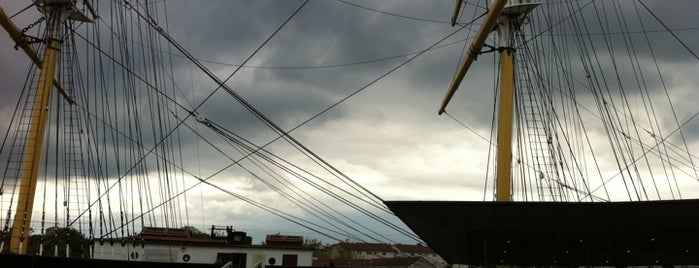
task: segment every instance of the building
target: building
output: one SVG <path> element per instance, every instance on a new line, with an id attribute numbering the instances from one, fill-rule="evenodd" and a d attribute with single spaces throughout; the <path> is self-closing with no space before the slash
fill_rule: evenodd
<path id="1" fill-rule="evenodd" d="M 313 249 L 303 246 L 303 236 L 267 235 L 264 245 L 252 245 L 252 239 L 244 232 L 236 231 L 229 227 L 222 229 L 212 226 L 211 236 L 206 237 L 193 235 L 190 228 L 164 228 L 146 227 L 139 235 L 117 239 L 95 239 L 93 258 L 97 259 L 183 263 L 204 263 L 224 265 L 231 261 L 233 268 L 259 268 L 268 265 L 297 266 L 312 266 Z M 226 230 L 216 234 L 215 230 Z"/>
<path id="2" fill-rule="evenodd" d="M 435 268 L 435 266 L 424 258 L 422 257 L 395 257 L 393 258 L 385 258 L 363 259 L 321 259 L 313 261 L 313 267 L 362 267 L 385 268 Z"/>
<path id="3" fill-rule="evenodd" d="M 328 247 L 328 256 L 332 259 L 365 259 L 388 258 L 396 257 L 397 251 L 393 246 L 389 244 L 367 243 L 352 243 L 342 242 Z"/>
<path id="4" fill-rule="evenodd" d="M 435 267 L 445 267 L 447 264 L 439 255 L 430 248 L 423 245 L 387 244 L 373 243 L 352 243 L 342 242 L 328 247 L 328 253 L 327 255 L 329 259 L 349 259 L 364 260 L 390 258 L 399 258 L 420 257 L 431 263 Z"/>

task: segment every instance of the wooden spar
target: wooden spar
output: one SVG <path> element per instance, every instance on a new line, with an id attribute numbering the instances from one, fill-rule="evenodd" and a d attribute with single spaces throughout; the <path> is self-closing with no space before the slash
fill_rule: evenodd
<path id="1" fill-rule="evenodd" d="M 442 102 L 439 112 L 441 115 L 445 110 L 446 106 L 459 86 L 470 66 L 483 46 L 487 37 L 497 23 L 499 39 L 499 50 L 501 54 L 500 69 L 500 87 L 498 99 L 497 156 L 496 175 L 496 201 L 511 201 L 511 178 L 512 140 L 515 84 L 514 69 L 515 65 L 514 60 L 514 32 L 519 30 L 519 25 L 523 15 L 525 15 L 540 4 L 532 1 L 520 1 L 513 4 L 504 0 L 494 2 L 491 7 L 467 53 L 461 63 Z M 455 22 L 455 18 L 459 10 L 455 10 L 454 17 L 452 17 L 452 26 Z M 457 1 L 457 9 L 460 8 L 460 1 Z"/>
<path id="2" fill-rule="evenodd" d="M 34 201 L 44 142 L 46 127 L 49 115 L 49 107 L 53 88 L 56 83 L 55 75 L 57 62 L 60 52 L 64 22 L 69 19 L 86 21 L 85 16 L 76 9 L 72 0 L 46 0 L 38 1 L 37 5 L 46 18 L 46 23 L 44 39 L 45 46 L 41 61 L 23 35 L 0 7 L 0 22 L 12 37 L 41 69 L 35 95 L 28 127 L 24 154 L 21 166 L 21 180 L 10 240 L 10 251 L 19 254 L 26 254 L 28 246 Z"/>
<path id="3" fill-rule="evenodd" d="M 33 208 L 33 204 L 41 158 L 44 137 L 48 115 L 48 107 L 50 103 L 52 85 L 51 81 L 55 74 L 56 62 L 59 52 L 61 41 L 51 38 L 47 43 L 43 58 L 43 64 L 35 97 L 29 128 L 26 149 L 22 166 L 23 166 L 22 177 L 14 222 L 12 230 L 11 245 L 11 251 L 16 253 L 23 254 L 27 252 L 30 223 Z"/>
<path id="4" fill-rule="evenodd" d="M 83 3 L 87 8 L 90 12 L 93 18 L 93 19 L 97 19 L 98 17 L 96 12 L 91 2 L 91 0 L 83 0 Z"/>
<path id="5" fill-rule="evenodd" d="M 511 149 L 513 98 L 514 85 L 513 56 L 512 48 L 501 51 L 501 69 L 498 125 L 496 180 L 496 201 L 511 201 L 511 183 L 510 179 L 511 167 L 511 158 L 512 154 Z M 447 105 L 455 93 L 468 70 L 483 46 L 489 34 L 493 29 L 501 15 L 507 0 L 502 0 L 493 2 L 486 17 L 468 51 L 461 63 L 442 102 L 439 112 L 440 115 L 444 112 Z M 509 41 L 503 46 L 509 46 Z M 511 33 L 507 30 L 505 34 Z"/>
<path id="6" fill-rule="evenodd" d="M 488 13 L 474 39 L 459 67 L 458 68 L 456 73 L 441 104 L 438 114 L 444 113 L 447 105 L 455 93 L 468 70 L 483 46 L 489 34 L 494 27 L 508 0 L 495 0 L 490 7 Z"/>
<path id="7" fill-rule="evenodd" d="M 454 11 L 454 12 L 451 19 L 451 26 L 455 26 L 460 10 L 461 10 L 462 0 L 454 0 L 456 1 L 456 5 Z"/>
<path id="8" fill-rule="evenodd" d="M 21 31 L 12 21 L 6 14 L 0 6 L 0 24 L 8 33 L 14 42 L 25 51 L 26 54 L 31 58 L 33 62 L 40 66 L 41 58 L 40 60 L 36 52 L 32 47 L 28 45 L 29 41 L 22 35 Z"/>
<path id="9" fill-rule="evenodd" d="M 35 64 L 41 68 L 43 66 L 42 61 L 39 57 L 37 52 L 29 45 L 29 41 L 24 37 L 21 31 L 12 21 L 6 14 L 0 6 L 0 24 L 8 33 L 12 39 L 29 57 Z M 53 79 L 53 84 L 59 92 L 70 104 L 74 104 L 74 100 L 72 98 L 56 79 Z"/>

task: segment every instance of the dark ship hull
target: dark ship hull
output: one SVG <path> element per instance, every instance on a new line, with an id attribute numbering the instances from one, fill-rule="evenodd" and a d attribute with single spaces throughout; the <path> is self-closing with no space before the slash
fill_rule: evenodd
<path id="1" fill-rule="evenodd" d="M 506 264 L 529 265 L 586 265 L 609 266 L 658 265 L 699 265 L 699 213 L 699 199 L 683 200 L 618 202 L 473 202 L 451 201 L 399 201 L 385 202 L 390 209 L 449 263 L 480 265 L 501 265 Z"/>

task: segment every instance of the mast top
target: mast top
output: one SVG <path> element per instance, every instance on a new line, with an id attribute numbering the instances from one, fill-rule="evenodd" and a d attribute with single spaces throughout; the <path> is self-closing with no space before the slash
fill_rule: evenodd
<path id="1" fill-rule="evenodd" d="M 523 16 L 529 13 L 535 8 L 540 5 L 541 1 L 529 0 L 509 0 L 503 10 L 501 14 L 504 15 L 510 15 Z"/>
<path id="2" fill-rule="evenodd" d="M 50 12 L 54 8 L 62 8 L 67 11 L 61 15 L 66 16 L 65 19 L 86 22 L 94 22 L 77 8 L 77 0 L 36 0 L 37 8 L 43 13 Z"/>
<path id="3" fill-rule="evenodd" d="M 489 33 L 495 28 L 498 18 L 505 15 L 523 17 L 536 7 L 540 5 L 540 1 L 534 0 L 495 0 L 488 9 L 489 11 L 466 54 L 462 60 L 443 99 L 438 112 L 440 115 L 445 112 L 446 107 L 456 91 L 475 58 L 482 48 Z M 461 7 L 461 0 L 457 0 L 457 4 L 452 17 L 452 26 L 455 25 L 456 19 Z"/>

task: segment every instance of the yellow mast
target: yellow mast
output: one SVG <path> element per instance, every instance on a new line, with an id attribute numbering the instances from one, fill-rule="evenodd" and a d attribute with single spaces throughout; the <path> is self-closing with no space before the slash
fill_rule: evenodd
<path id="1" fill-rule="evenodd" d="M 61 40 L 63 33 L 64 22 L 68 19 L 77 19 L 82 20 L 86 18 L 75 7 L 75 1 L 69 0 L 41 0 L 36 3 L 39 10 L 43 12 L 46 22 L 45 46 L 41 63 L 41 71 L 32 110 L 28 131 L 22 168 L 22 174 L 16 211 L 14 218 L 11 237 L 10 250 L 15 253 L 27 254 L 29 231 L 36 187 L 41 158 L 50 102 L 55 79 L 56 62 L 60 52 Z M 2 11 L 0 21 L 3 26 L 11 35 L 16 42 L 22 41 L 24 37 L 11 30 L 16 28 Z M 36 64 L 38 57 L 32 57 L 33 50 L 24 43 L 19 43 Z"/>
<path id="2" fill-rule="evenodd" d="M 40 77 L 32 111 L 24 159 L 22 165 L 23 169 L 17 208 L 12 230 L 11 243 L 11 251 L 21 254 L 26 253 L 27 245 L 28 231 L 32 213 L 34 197 L 42 152 L 42 148 L 48 114 L 48 107 L 51 97 L 52 82 L 55 72 L 55 65 L 61 42 L 53 38 L 49 38 L 46 43 Z"/>
<path id="3" fill-rule="evenodd" d="M 498 113 L 497 152 L 496 189 L 496 201 L 511 201 L 511 182 L 510 177 L 511 171 L 512 147 L 511 143 L 512 137 L 513 106 L 514 100 L 514 50 L 510 48 L 501 50 L 500 81 L 500 88 Z"/>
<path id="4" fill-rule="evenodd" d="M 500 82 L 498 114 L 496 183 L 496 201 L 511 201 L 511 175 L 513 111 L 515 83 L 514 70 L 514 32 L 518 30 L 524 16 L 539 4 L 529 0 L 517 0 L 513 1 L 499 0 L 493 2 L 486 17 L 460 65 L 453 79 L 443 100 L 438 113 L 442 114 L 445 110 L 448 103 L 459 86 L 470 66 L 484 45 L 488 35 L 493 29 L 497 29 L 500 41 Z M 455 10 L 452 20 L 453 25 L 459 10 Z M 458 3 L 457 9 L 461 7 Z"/>

